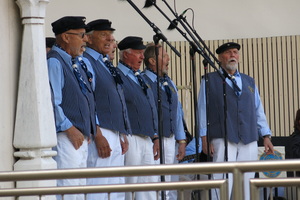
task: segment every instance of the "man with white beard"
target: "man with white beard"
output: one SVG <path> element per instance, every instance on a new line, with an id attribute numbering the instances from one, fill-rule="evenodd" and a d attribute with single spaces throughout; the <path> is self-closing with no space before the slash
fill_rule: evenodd
<path id="1" fill-rule="evenodd" d="M 257 142 L 259 137 L 263 137 L 265 150 L 267 154 L 275 153 L 270 139 L 272 134 L 269 128 L 257 87 L 256 86 L 253 78 L 238 71 L 237 69 L 239 60 L 239 55 L 240 45 L 233 42 L 227 42 L 216 49 L 221 66 L 220 70 L 224 75 L 226 71 L 229 75 L 226 79 L 226 83 L 227 119 L 226 129 L 227 133 L 227 147 L 228 151 L 227 160 L 225 160 L 225 127 L 224 123 L 225 117 L 224 113 L 223 80 L 216 71 L 208 74 L 208 93 L 209 110 L 206 117 L 206 89 L 204 79 L 201 83 L 198 104 L 199 120 L 200 130 L 199 134 L 202 139 L 202 149 L 204 153 L 208 154 L 208 147 L 207 136 L 210 146 L 209 151 L 213 158 L 213 162 L 238 161 L 244 161 L 257 160 L 258 156 L 258 147 Z M 244 177 L 244 200 L 250 200 L 249 183 L 249 179 L 254 177 L 254 173 L 246 173 Z M 228 177 L 229 185 L 229 198 L 230 200 L 233 182 L 231 173 Z M 226 179 L 226 174 L 214 174 L 212 179 Z M 218 191 L 213 190 L 212 195 L 213 199 L 220 199 Z M 209 131 L 207 134 L 207 118 L 209 121 Z M 235 83 L 241 89 L 239 92 L 233 83 Z"/>

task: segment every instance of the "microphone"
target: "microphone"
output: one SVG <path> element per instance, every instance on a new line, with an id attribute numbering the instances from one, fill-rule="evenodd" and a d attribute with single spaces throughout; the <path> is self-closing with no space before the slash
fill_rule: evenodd
<path id="1" fill-rule="evenodd" d="M 183 18 L 183 14 L 184 16 L 185 14 L 190 8 L 186 9 L 185 9 L 180 16 L 176 19 L 175 19 L 172 21 L 167 29 L 170 30 L 172 30 L 176 28 L 178 24 L 178 22 L 179 20 L 177 19 L 182 19 Z"/>
<path id="2" fill-rule="evenodd" d="M 191 8 L 186 8 L 188 9 L 185 9 L 179 17 L 182 18 L 184 16 L 182 15 L 186 15 L 184 14 Z"/>

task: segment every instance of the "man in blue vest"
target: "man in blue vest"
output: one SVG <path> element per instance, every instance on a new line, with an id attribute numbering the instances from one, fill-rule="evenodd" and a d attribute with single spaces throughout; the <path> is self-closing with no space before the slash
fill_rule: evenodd
<path id="1" fill-rule="evenodd" d="M 155 160 L 159 159 L 159 143 L 157 133 L 157 112 L 155 102 L 152 91 L 147 86 L 144 79 L 140 74 L 140 68 L 143 62 L 145 45 L 144 45 L 141 37 L 129 36 L 120 41 L 118 47 L 120 50 L 120 60 L 117 68 L 123 80 L 123 88 L 125 97 L 132 131 L 132 135 L 128 135 L 129 149 L 125 156 L 125 166 L 140 165 L 155 165 Z M 156 182 L 158 181 L 158 176 L 145 176 L 141 177 L 129 177 L 125 179 L 126 183 L 133 183 Z M 151 200 L 156 199 L 156 192 L 138 192 L 134 195 L 136 200 Z M 132 200 L 131 193 L 126 193 L 126 200 Z"/>
<path id="2" fill-rule="evenodd" d="M 102 133 L 105 137 L 109 144 L 109 148 L 102 147 L 102 141 L 98 138 L 93 139 L 89 146 L 88 167 L 101 167 L 124 166 L 124 155 L 128 148 L 128 144 L 126 135 L 131 132 L 127 109 L 124 95 L 122 87 L 123 82 L 115 68 L 112 64 L 108 55 L 111 50 L 113 36 L 112 35 L 114 30 L 111 26 L 111 22 L 106 19 L 99 19 L 88 23 L 88 38 L 87 47 L 83 57 L 88 59 L 92 66 L 95 74 L 94 79 L 95 85 L 94 89 L 98 120 L 100 121 L 100 128 Z M 125 177 L 112 177 L 110 178 L 90 178 L 86 181 L 88 185 L 113 184 L 120 184 L 125 183 Z M 108 199 L 108 193 L 94 193 L 92 194 L 88 194 L 88 199 Z M 110 193 L 110 199 L 116 199 L 120 200 L 125 199 L 125 193 Z"/>
<path id="3" fill-rule="evenodd" d="M 241 73 L 237 70 L 239 59 L 239 55 L 240 45 L 234 42 L 230 42 L 224 44 L 217 48 L 216 52 L 222 68 L 220 69 L 222 73 L 226 72 L 230 75 L 226 79 L 227 116 L 227 140 L 228 150 L 227 161 L 246 161 L 257 160 L 258 154 L 258 142 L 259 136 L 264 138 L 265 152 L 269 154 L 274 153 L 273 145 L 270 140 L 271 134 L 260 98 L 259 93 L 253 78 Z M 198 102 L 198 106 L 200 130 L 200 135 L 202 138 L 203 153 L 208 153 L 207 137 L 210 144 L 210 153 L 213 157 L 214 162 L 225 162 L 225 127 L 224 122 L 225 118 L 224 114 L 223 85 L 222 80 L 217 72 L 208 73 L 209 93 L 207 100 L 209 101 L 208 107 L 209 133 L 207 133 L 207 126 L 205 92 L 205 81 L 201 81 L 200 92 Z M 249 179 L 254 177 L 254 173 L 246 173 L 244 181 L 244 200 L 250 200 L 249 185 Z M 232 175 L 229 173 L 229 196 L 231 196 L 232 186 Z M 221 179 L 226 178 L 224 174 L 214 174 L 213 179 Z M 233 83 L 235 83 L 241 90 L 239 92 Z M 216 194 L 214 190 L 213 198 Z"/>
<path id="4" fill-rule="evenodd" d="M 157 45 L 158 51 L 158 64 L 156 60 L 155 50 L 156 48 L 154 44 L 149 44 L 144 52 L 146 69 L 143 73 L 145 78 L 153 92 L 155 98 L 156 106 L 158 106 L 157 99 L 158 99 L 157 82 L 157 75 L 159 78 L 161 90 L 161 104 L 162 122 L 163 120 L 162 129 L 164 149 L 164 164 L 174 164 L 177 157 L 177 160 L 181 160 L 185 155 L 186 139 L 184 130 L 183 125 L 183 119 L 181 105 L 178 98 L 177 89 L 175 85 L 168 75 L 169 60 L 170 60 L 169 56 L 165 49 L 161 45 Z M 177 199 L 176 191 L 166 191 L 166 199 Z M 171 174 L 164 177 L 166 181 L 171 181 Z M 158 72 L 157 69 L 157 63 L 158 65 Z M 178 153 L 176 157 L 176 152 Z M 157 163 L 159 164 L 159 160 Z"/>
<path id="5" fill-rule="evenodd" d="M 88 140 L 93 135 L 102 136 L 101 130 L 95 125 L 99 123 L 96 116 L 96 111 L 93 92 L 91 86 L 92 75 L 90 71 L 91 67 L 80 57 L 85 49 L 87 38 L 85 34 L 86 30 L 85 17 L 68 16 L 60 19 L 52 23 L 53 31 L 56 37 L 56 43 L 52 48 L 47 55 L 48 61 L 48 66 L 49 78 L 52 95 L 57 135 L 57 145 L 55 148 L 58 154 L 54 158 L 59 169 L 68 168 L 87 168 L 88 146 Z M 58 181 L 58 186 L 86 185 L 86 179 L 64 179 Z M 65 195 L 63 199 L 72 200 L 84 200 L 84 194 L 81 195 Z M 102 144 L 106 145 L 107 141 Z M 57 199 L 61 199 L 60 195 Z"/>

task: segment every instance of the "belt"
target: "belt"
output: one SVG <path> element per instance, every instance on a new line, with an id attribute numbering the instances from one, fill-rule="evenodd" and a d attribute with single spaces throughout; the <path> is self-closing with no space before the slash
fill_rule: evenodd
<path id="1" fill-rule="evenodd" d="M 171 132 L 170 136 L 167 137 L 168 136 L 163 136 L 168 138 L 174 137 L 172 136 L 175 134 L 172 133 Z"/>
<path id="2" fill-rule="evenodd" d="M 131 134 L 137 136 L 144 138 L 147 138 L 151 136 L 149 136 L 141 134 Z"/>

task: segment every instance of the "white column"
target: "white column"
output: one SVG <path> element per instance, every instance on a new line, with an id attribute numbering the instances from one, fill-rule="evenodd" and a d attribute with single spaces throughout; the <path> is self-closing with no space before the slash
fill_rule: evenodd
<path id="1" fill-rule="evenodd" d="M 23 26 L 23 32 L 21 56 L 19 84 L 14 139 L 14 147 L 18 150 L 13 155 L 20 158 L 14 165 L 14 171 L 23 170 L 56 169 L 56 163 L 52 157 L 57 153 L 51 148 L 56 145 L 56 135 L 53 111 L 51 100 L 50 88 L 48 78 L 46 56 L 44 27 L 45 9 L 49 0 L 17 0 L 16 2 L 20 8 Z M 51 180 L 47 181 L 21 181 L 17 182 L 17 187 L 56 186 L 56 181 Z M 20 199 L 38 199 L 33 197 L 23 197 Z M 53 196 L 51 197 L 46 197 L 43 199 L 55 199 Z"/>

